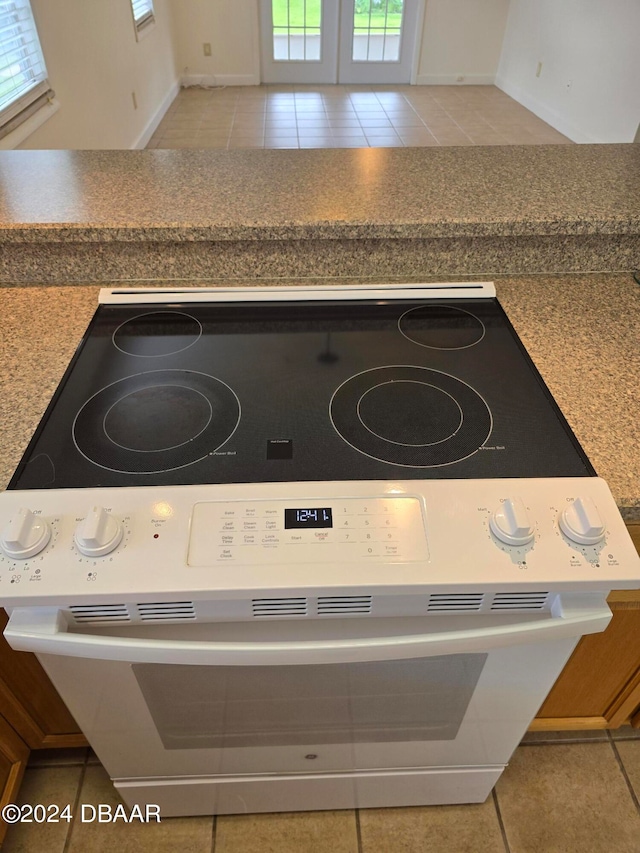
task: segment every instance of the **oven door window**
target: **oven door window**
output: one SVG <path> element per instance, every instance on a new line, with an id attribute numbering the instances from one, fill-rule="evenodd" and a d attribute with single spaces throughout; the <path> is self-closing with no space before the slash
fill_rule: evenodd
<path id="1" fill-rule="evenodd" d="M 132 669 L 165 749 L 178 750 L 268 746 L 291 746 L 307 744 L 376 743 L 455 740 L 488 656 L 485 652 L 405 660 L 342 664 L 242 667 L 135 664 Z"/>

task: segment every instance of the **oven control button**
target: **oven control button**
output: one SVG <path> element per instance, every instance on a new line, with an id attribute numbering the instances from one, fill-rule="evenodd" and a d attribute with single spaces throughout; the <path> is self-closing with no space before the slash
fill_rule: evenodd
<path id="1" fill-rule="evenodd" d="M 51 529 L 47 522 L 27 508 L 21 508 L 11 517 L 0 538 L 0 547 L 9 558 L 20 559 L 27 559 L 36 555 L 45 548 L 51 538 Z"/>
<path id="2" fill-rule="evenodd" d="M 523 546 L 530 543 L 534 538 L 534 529 L 532 525 L 526 508 L 521 498 L 513 497 L 504 500 L 499 509 L 494 512 L 490 518 L 489 525 L 492 532 L 500 541 L 513 546 Z"/>
<path id="3" fill-rule="evenodd" d="M 102 507 L 94 506 L 76 529 L 74 540 L 77 548 L 84 556 L 96 557 L 105 555 L 113 551 L 120 543 L 123 536 L 123 525 Z"/>
<path id="4" fill-rule="evenodd" d="M 595 504 L 591 498 L 578 498 L 559 514 L 558 522 L 561 530 L 568 538 L 574 542 L 585 545 L 594 545 L 602 541 L 605 536 L 605 524 Z"/>

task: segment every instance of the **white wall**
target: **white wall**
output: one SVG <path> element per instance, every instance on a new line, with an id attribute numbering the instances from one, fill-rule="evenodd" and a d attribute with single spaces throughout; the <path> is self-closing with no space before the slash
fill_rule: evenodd
<path id="1" fill-rule="evenodd" d="M 418 84 L 493 84 L 498 66 L 509 6 L 509 0 L 427 0 L 417 80 Z"/>
<path id="2" fill-rule="evenodd" d="M 496 83 L 508 94 L 576 142 L 632 142 L 640 120 L 640 0 L 511 0 L 503 48 Z M 535 77 L 539 61 L 542 65 L 540 76 Z"/>
<path id="3" fill-rule="evenodd" d="M 205 82 L 214 85 L 258 84 L 260 80 L 259 0 L 169 0 L 174 14 L 174 32 L 179 71 L 186 83 Z M 418 66 L 417 83 L 456 83 L 461 75 L 466 83 L 493 83 L 497 69 L 510 0 L 426 0 L 422 45 Z M 202 45 L 207 41 L 212 47 L 212 57 L 204 57 Z"/>
<path id="4" fill-rule="evenodd" d="M 258 11 L 258 0 L 169 0 L 173 15 L 173 32 L 180 77 L 187 84 L 205 83 L 209 85 L 257 85 L 260 81 L 260 57 Z M 203 53 L 203 43 L 211 43 L 211 57 L 206 57 Z"/>
<path id="5" fill-rule="evenodd" d="M 108 149 L 143 147 L 178 91 L 178 77 L 172 40 L 169 0 L 154 0 L 156 24 L 140 41 L 136 41 L 130 0 L 31 0 L 50 79 L 60 105 L 59 111 L 23 142 L 19 148 Z M 132 91 L 136 94 L 137 110 L 133 105 Z"/>

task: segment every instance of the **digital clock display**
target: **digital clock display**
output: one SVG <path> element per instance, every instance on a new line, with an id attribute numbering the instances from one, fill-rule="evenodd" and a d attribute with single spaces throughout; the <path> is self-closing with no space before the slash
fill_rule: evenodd
<path id="1" fill-rule="evenodd" d="M 332 528 L 332 508 L 321 508 L 299 509 L 284 509 L 285 516 L 284 523 L 285 529 L 324 528 Z"/>

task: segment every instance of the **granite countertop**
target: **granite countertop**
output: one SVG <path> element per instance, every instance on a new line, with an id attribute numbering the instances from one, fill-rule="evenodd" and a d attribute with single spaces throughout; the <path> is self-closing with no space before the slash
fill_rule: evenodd
<path id="1" fill-rule="evenodd" d="M 640 325 L 640 287 L 629 273 L 590 274 L 494 277 L 499 299 L 599 475 L 606 479 L 626 521 L 640 521 L 640 396 L 638 392 Z M 0 486 L 6 486 L 97 305 L 97 285 L 47 286 L 32 284 L 28 287 L 0 287 L 0 315 L 2 319 L 2 349 L 0 353 Z"/>
<path id="2" fill-rule="evenodd" d="M 380 238 L 435 238 L 461 236 L 640 234 L 640 145 L 614 145 L 409 148 L 227 151 L 180 150 L 118 151 L 7 151 L 0 155 L 0 243 L 47 241 L 158 241 L 335 239 Z"/>

